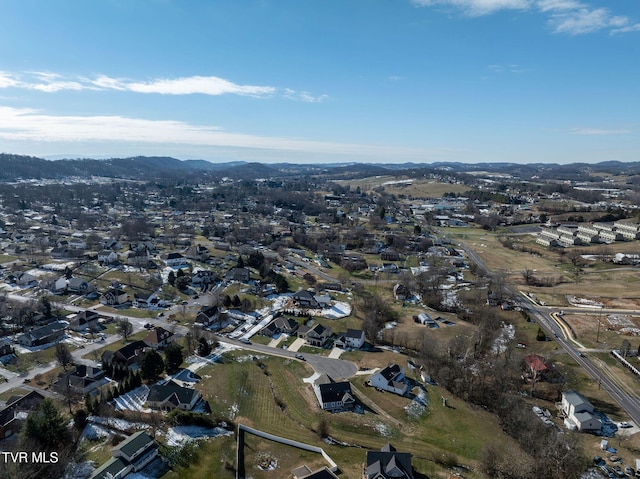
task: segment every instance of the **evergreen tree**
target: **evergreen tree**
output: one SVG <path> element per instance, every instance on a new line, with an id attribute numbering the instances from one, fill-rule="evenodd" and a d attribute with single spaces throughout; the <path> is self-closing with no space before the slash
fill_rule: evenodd
<path id="1" fill-rule="evenodd" d="M 159 353 L 154 350 L 148 350 L 145 354 L 142 360 L 140 367 L 140 372 L 142 378 L 148 381 L 153 381 L 157 379 L 164 370 L 164 363 Z"/>
<path id="2" fill-rule="evenodd" d="M 182 348 L 174 342 L 165 349 L 165 365 L 167 373 L 172 374 L 177 372 L 184 359 L 182 349 Z"/>
<path id="3" fill-rule="evenodd" d="M 171 286 L 173 286 L 175 285 L 176 277 L 175 273 L 172 271 L 168 272 L 167 281 Z"/>
<path id="4" fill-rule="evenodd" d="M 28 450 L 32 448 L 43 451 L 56 450 L 64 447 L 69 444 L 71 438 L 67 427 L 69 422 L 50 398 L 45 398 L 40 405 L 37 411 L 28 415 L 21 434 L 20 441 L 22 450 Z"/>
<path id="5" fill-rule="evenodd" d="M 211 354 L 212 349 L 207 340 L 203 337 L 201 337 L 198 341 L 197 354 L 202 357 L 205 357 Z"/>

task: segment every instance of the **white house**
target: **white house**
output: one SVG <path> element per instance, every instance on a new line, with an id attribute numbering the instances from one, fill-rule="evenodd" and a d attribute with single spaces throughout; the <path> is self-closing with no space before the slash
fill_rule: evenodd
<path id="1" fill-rule="evenodd" d="M 172 252 L 167 254 L 164 260 L 167 265 L 173 267 L 182 266 L 186 266 L 188 263 L 185 257 L 180 253 L 176 252 Z"/>
<path id="2" fill-rule="evenodd" d="M 375 374 L 373 374 L 369 380 L 370 385 L 378 389 L 394 393 L 400 395 L 404 395 L 408 390 L 408 385 L 404 382 L 405 378 L 404 367 L 394 364 L 387 367 Z"/>
<path id="3" fill-rule="evenodd" d="M 334 342 L 335 346 L 345 349 L 350 348 L 355 349 L 359 349 L 364 345 L 365 339 L 365 334 L 363 330 L 348 329 L 345 333 L 339 335 L 338 339 Z"/>
<path id="4" fill-rule="evenodd" d="M 602 427 L 602 423 L 594 414 L 594 407 L 586 398 L 579 393 L 573 390 L 569 390 L 562 393 L 561 409 L 565 416 L 564 424 L 568 429 L 590 432 L 600 431 Z"/>

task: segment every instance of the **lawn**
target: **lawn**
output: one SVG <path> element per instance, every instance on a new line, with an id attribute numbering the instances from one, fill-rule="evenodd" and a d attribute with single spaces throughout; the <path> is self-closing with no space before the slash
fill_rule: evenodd
<path id="1" fill-rule="evenodd" d="M 429 387 L 430 407 L 421 417 L 410 417 L 405 409 L 411 400 L 386 393 L 381 393 L 364 386 L 365 376 L 355 379 L 354 384 L 395 419 L 391 422 L 371 412 L 363 414 L 348 413 L 332 414 L 319 410 L 312 388 L 300 379 L 313 373 L 306 364 L 281 358 L 260 357 L 255 362 L 246 354 L 236 352 L 225 355 L 225 363 L 206 367 L 199 371 L 202 379 L 198 387 L 209 402 L 214 415 L 246 424 L 262 430 L 323 448 L 340 466 L 344 473 L 341 478 L 359 478 L 361 473 L 360 465 L 365 457 L 363 449 L 378 449 L 388 441 L 400 450 L 413 453 L 424 475 L 443 470 L 435 464 L 443 457 L 452 457 L 461 463 L 474 466 L 484 446 L 491 437 L 507 443 L 495 418 L 484 412 L 468 406 L 463 402 L 451 397 L 438 387 Z M 221 471 L 216 477 L 233 477 L 219 468 L 225 454 L 218 440 L 207 442 L 198 463 L 189 471 L 192 475 L 186 476 L 179 472 L 170 473 L 167 477 L 212 477 L 204 475 L 210 470 Z M 252 455 L 268 450 L 283 458 L 283 468 L 279 473 L 254 477 L 283 477 L 290 472 L 286 468 L 299 465 L 277 447 L 265 447 L 263 440 L 251 443 Z M 358 446 L 358 449 L 330 446 L 320 440 L 315 431 L 323 419 L 329 424 L 329 434 L 337 440 Z M 385 352 L 375 357 L 386 364 L 390 358 L 403 362 L 407 359 L 401 355 Z M 440 398 L 445 394 L 449 400 L 449 407 L 443 406 Z"/>

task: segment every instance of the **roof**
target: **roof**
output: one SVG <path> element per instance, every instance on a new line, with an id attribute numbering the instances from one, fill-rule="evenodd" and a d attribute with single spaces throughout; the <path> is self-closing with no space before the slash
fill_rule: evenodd
<path id="1" fill-rule="evenodd" d="M 389 445 L 393 451 L 367 451 L 366 460 L 366 473 L 368 478 L 375 478 L 414 479 L 411 461 L 411 454 L 407 453 L 402 453 L 396 452 L 394 448 Z"/>
<path id="2" fill-rule="evenodd" d="M 546 360 L 540 356 L 535 354 L 531 354 L 524 357 L 527 364 L 533 371 L 540 372 L 545 371 L 551 368 L 551 364 Z"/>
<path id="3" fill-rule="evenodd" d="M 67 326 L 67 324 L 60 321 L 55 321 L 44 326 L 37 328 L 24 334 L 36 340 L 40 339 L 45 338 L 57 332 L 63 331 Z"/>
<path id="4" fill-rule="evenodd" d="M 168 400 L 174 404 L 178 405 L 179 403 L 186 404 L 190 404 L 197 391 L 193 389 L 183 387 L 173 381 L 169 381 L 164 384 L 156 384 L 151 387 L 146 401 L 159 402 L 163 402 Z M 176 398 L 180 402 L 176 404 Z"/>
<path id="5" fill-rule="evenodd" d="M 295 475 L 299 479 L 338 479 L 338 477 L 325 466 L 325 467 L 312 472 L 310 472 L 306 475 Z M 291 472 L 299 471 L 297 469 Z M 298 468 L 301 470 L 303 468 Z M 307 466 L 302 466 L 305 467 Z"/>
<path id="6" fill-rule="evenodd" d="M 364 331 L 362 330 L 351 329 L 347 329 L 346 333 L 344 333 L 344 336 L 348 338 L 360 339 L 364 333 Z"/>
<path id="7" fill-rule="evenodd" d="M 323 403 L 334 402 L 339 402 L 354 401 L 350 383 L 346 381 L 344 382 L 332 382 L 321 384 L 318 386 Z"/>
<path id="8" fill-rule="evenodd" d="M 147 336 L 143 339 L 144 343 L 149 344 L 159 344 L 174 336 L 173 333 L 163 328 L 158 326 L 149 332 Z"/>
<path id="9" fill-rule="evenodd" d="M 389 381 L 393 380 L 398 374 L 402 374 L 402 372 L 399 365 L 395 364 L 394 365 L 388 366 L 379 372 L 378 374 L 382 375 L 383 377 Z"/>
<path id="10" fill-rule="evenodd" d="M 154 444 L 154 440 L 149 434 L 144 431 L 140 431 L 127 438 L 111 450 L 114 451 L 119 451 L 128 457 L 133 458 L 136 454 L 140 450 Z"/>
<path id="11" fill-rule="evenodd" d="M 93 472 L 89 479 L 104 479 L 108 478 L 115 477 L 124 470 L 130 466 L 121 459 L 119 458 L 111 458 Z"/>
<path id="12" fill-rule="evenodd" d="M 563 399 L 567 401 L 569 404 L 575 406 L 573 407 L 579 406 L 584 404 L 593 407 L 589 401 L 583 396 L 579 393 L 574 390 L 569 390 L 562 393 L 563 395 Z"/>
<path id="13" fill-rule="evenodd" d="M 123 356 L 127 360 L 136 356 L 136 352 L 142 350 L 147 346 L 145 342 L 140 340 L 138 340 L 127 344 L 115 351 L 105 351 L 102 356 L 109 358 L 119 354 Z"/>

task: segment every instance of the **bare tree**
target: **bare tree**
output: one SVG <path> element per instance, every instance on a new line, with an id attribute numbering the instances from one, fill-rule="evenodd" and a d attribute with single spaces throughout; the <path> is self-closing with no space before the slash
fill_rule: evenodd
<path id="1" fill-rule="evenodd" d="M 68 366 L 73 362 L 73 358 L 66 344 L 58 342 L 55 347 L 55 351 L 56 359 L 66 372 Z"/>
<path id="2" fill-rule="evenodd" d="M 132 332 L 133 330 L 133 326 L 131 322 L 127 319 L 125 318 L 120 318 L 117 322 L 117 328 L 118 332 L 122 335 L 125 340 L 126 341 Z"/>

